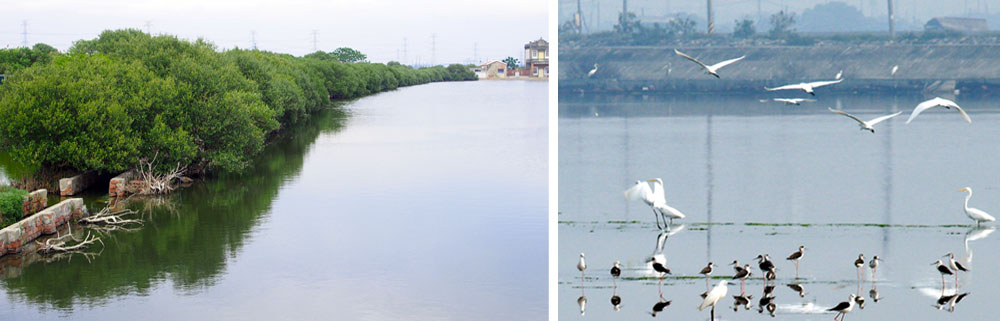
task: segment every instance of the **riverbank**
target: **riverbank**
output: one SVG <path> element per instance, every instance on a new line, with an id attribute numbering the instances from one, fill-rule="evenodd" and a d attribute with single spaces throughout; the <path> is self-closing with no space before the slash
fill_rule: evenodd
<path id="1" fill-rule="evenodd" d="M 822 88 L 820 92 L 854 92 L 933 91 L 952 92 L 957 88 L 962 94 L 987 95 L 1000 88 L 1000 44 L 855 44 L 844 46 L 821 45 L 809 46 L 703 46 L 699 47 L 637 46 L 561 47 L 559 85 L 561 91 L 608 92 L 649 91 L 672 92 L 730 92 L 735 91 L 758 92 L 764 88 L 805 81 L 831 80 L 842 70 L 845 82 Z M 673 49 L 679 49 L 696 58 L 711 63 L 746 55 L 746 58 L 721 70 L 719 79 L 707 74 L 696 65 L 673 53 Z M 586 76 L 596 62 L 600 69 L 591 77 Z M 788 91 L 787 96 L 800 94 Z M 897 72 L 892 72 L 894 66 L 898 66 Z"/>
<path id="2" fill-rule="evenodd" d="M 13 161 L 45 171 L 95 172 L 114 175 L 136 167 L 142 161 L 153 162 L 152 170 L 161 173 L 181 167 L 191 174 L 245 170 L 274 136 L 338 100 L 352 99 L 398 88 L 434 82 L 475 80 L 475 74 L 462 65 L 438 66 L 416 69 L 396 63 L 341 62 L 336 55 L 320 51 L 301 57 L 255 50 L 232 49 L 221 51 L 205 40 L 187 41 L 168 35 L 153 35 L 130 29 L 103 32 L 97 39 L 78 41 L 66 54 L 52 53 L 51 62 L 44 60 L 9 74 L 0 89 L 0 137 Z"/>

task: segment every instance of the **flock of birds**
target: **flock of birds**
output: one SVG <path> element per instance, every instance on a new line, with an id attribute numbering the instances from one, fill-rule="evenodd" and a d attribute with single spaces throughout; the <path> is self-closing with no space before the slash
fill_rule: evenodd
<path id="1" fill-rule="evenodd" d="M 654 178 L 644 181 L 636 181 L 634 185 L 624 191 L 626 200 L 642 201 L 650 207 L 661 233 L 657 241 L 657 249 L 647 262 L 658 275 L 661 288 L 663 278 L 671 273 L 662 249 L 664 241 L 671 231 L 670 226 L 675 219 L 684 219 L 687 215 L 667 204 L 662 179 Z M 949 296 L 942 295 L 938 303 L 939 308 L 949 301 L 952 307 L 966 295 L 957 293 L 958 271 L 967 272 L 968 268 L 956 260 L 953 253 L 947 253 L 946 261 L 938 260 L 933 263 L 942 278 L 942 293 L 944 293 L 946 275 L 955 275 L 956 294 Z M 715 306 L 728 292 L 729 280 L 722 280 L 709 290 L 709 279 L 716 270 L 714 263 L 709 262 L 699 273 L 706 277 L 706 292 L 701 294 L 702 301 L 697 307 L 699 311 L 711 306 L 713 319 Z M 765 307 L 774 316 L 773 298 L 770 294 L 774 287 L 767 282 L 776 279 L 776 269 L 768 254 L 761 254 L 755 258 L 765 281 L 764 294 L 760 301 L 761 312 Z M 936 107 L 956 110 L 970 124 L 972 118 L 954 101 L 938 97 L 917 104 L 906 121 L 907 125 L 924 111 Z M 832 81 L 803 82 L 771 88 L 765 87 L 766 91 L 791 90 L 800 90 L 815 97 L 815 88 L 841 83 L 843 79 L 841 70 Z M 735 270 L 731 280 L 740 280 L 740 296 L 734 296 L 737 305 L 744 304 L 749 308 L 749 296 L 745 296 L 745 280 L 753 274 L 751 264 L 742 265 L 735 259 L 731 264 Z M 710 65 L 675 49 L 675 54 L 695 63 L 710 75 L 720 78 L 720 69 L 744 59 L 746 55 Z M 833 320 L 843 319 L 857 305 L 864 309 L 864 297 L 853 293 L 847 299 L 826 310 L 837 313 Z M 967 193 L 964 206 L 965 214 L 979 226 L 982 222 L 994 222 L 995 218 L 983 210 L 969 207 L 968 203 L 972 196 L 972 188 L 966 187 L 958 191 Z M 857 122 L 861 130 L 875 132 L 874 125 L 902 114 L 902 111 L 865 121 L 847 112 L 828 108 L 830 112 L 845 116 Z M 794 263 L 798 280 L 798 264 L 805 254 L 806 246 L 800 246 L 797 251 L 790 254 L 786 259 Z M 862 253 L 853 263 L 857 270 L 860 292 L 863 279 L 862 270 L 866 262 Z M 773 101 L 795 105 L 816 100 L 803 98 L 774 98 Z M 615 261 L 610 272 L 617 290 L 617 280 L 621 275 L 622 269 L 619 261 Z M 882 259 L 875 255 L 867 263 L 872 272 L 872 280 Z M 662 298 L 662 288 L 660 292 L 661 300 L 653 309 L 653 317 L 671 303 Z M 577 269 L 583 274 L 587 267 L 584 254 L 580 253 Z M 612 303 L 618 311 L 621 300 L 616 293 L 612 298 Z M 578 302 L 583 314 L 587 297 L 581 296 Z M 874 285 L 870 293 L 874 302 L 880 300 Z M 800 284 L 789 284 L 794 290 L 797 286 L 801 297 L 804 293 Z M 594 69 L 589 71 L 588 77 L 594 76 L 599 69 L 596 63 Z M 891 69 L 892 76 L 898 71 L 898 65 Z"/>

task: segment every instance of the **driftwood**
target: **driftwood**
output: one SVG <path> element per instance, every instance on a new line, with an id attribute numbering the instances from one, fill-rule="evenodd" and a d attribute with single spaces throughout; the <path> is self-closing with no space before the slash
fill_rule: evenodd
<path id="1" fill-rule="evenodd" d="M 112 209 L 114 206 L 109 205 L 93 215 L 81 218 L 78 223 L 84 224 L 99 225 L 107 227 L 118 227 L 113 229 L 124 229 L 128 230 L 131 224 L 142 225 L 143 221 L 140 219 L 133 219 L 123 218 L 126 216 L 136 214 L 137 212 L 131 209 Z M 127 202 L 130 197 L 116 202 Z"/>
<path id="2" fill-rule="evenodd" d="M 186 166 L 181 166 L 179 162 L 173 169 L 165 173 L 158 174 L 154 172 L 154 168 L 158 154 L 157 152 L 151 161 L 143 159 L 139 159 L 139 165 L 136 171 L 142 184 L 138 188 L 137 194 L 144 195 L 157 195 L 170 193 L 178 187 L 186 170 Z"/>
<path id="3" fill-rule="evenodd" d="M 95 242 L 99 242 L 103 247 L 104 244 L 99 237 L 93 236 L 89 233 L 81 240 L 72 236 L 72 231 L 68 230 L 66 234 L 49 239 L 44 243 L 36 241 L 39 246 L 38 253 L 46 254 L 51 253 L 61 253 L 82 251 Z M 68 239 L 78 243 L 71 245 L 67 245 Z"/>

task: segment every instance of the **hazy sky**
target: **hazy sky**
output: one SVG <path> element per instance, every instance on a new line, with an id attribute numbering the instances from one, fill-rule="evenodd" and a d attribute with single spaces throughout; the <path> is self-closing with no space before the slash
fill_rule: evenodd
<path id="1" fill-rule="evenodd" d="M 801 14 L 803 10 L 814 7 L 818 4 L 837 1 L 859 8 L 865 16 L 885 17 L 887 9 L 887 0 L 722 0 L 712 0 L 717 22 L 729 23 L 745 16 L 756 17 L 758 2 L 763 13 L 772 12 L 784 9 Z M 1000 0 L 894 0 L 894 9 L 897 19 L 914 20 L 923 22 L 937 16 L 963 16 L 971 12 L 973 15 L 992 14 L 1000 11 Z M 664 12 L 683 12 L 695 14 L 704 18 L 707 10 L 705 0 L 628 0 L 629 11 L 650 16 L 663 15 Z M 617 13 L 621 11 L 622 0 L 580 0 L 581 5 L 585 18 L 596 16 L 596 12 L 600 11 L 600 29 L 607 29 L 616 23 Z M 559 0 L 559 23 L 570 20 L 576 10 L 577 0 Z M 1000 26 L 989 26 L 993 29 Z"/>
<path id="2" fill-rule="evenodd" d="M 477 42 L 479 60 L 496 59 L 511 56 L 521 59 L 524 44 L 541 37 L 548 40 L 548 0 L 511 0 L 502 2 L 462 0 L 409 1 L 405 0 L 293 0 L 289 1 L 235 0 L 3 0 L 0 24 L 0 47 L 17 47 L 22 45 L 22 23 L 27 20 L 28 44 L 43 42 L 62 50 L 69 48 L 74 40 L 95 38 L 101 31 L 108 29 L 131 28 L 150 29 L 153 34 L 166 33 L 188 39 L 205 38 L 221 48 L 251 47 L 251 31 L 255 31 L 257 47 L 263 50 L 302 55 L 313 51 L 313 29 L 316 33 L 316 48 L 327 52 L 346 45 L 366 53 L 371 61 L 384 62 L 403 59 L 403 38 L 407 40 L 407 63 L 429 63 L 432 58 L 432 40 L 436 40 L 434 62 L 440 64 L 454 62 L 471 62 Z"/>

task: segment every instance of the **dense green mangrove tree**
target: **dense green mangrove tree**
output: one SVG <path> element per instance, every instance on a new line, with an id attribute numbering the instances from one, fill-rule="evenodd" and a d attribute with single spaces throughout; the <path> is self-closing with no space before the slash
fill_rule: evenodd
<path id="1" fill-rule="evenodd" d="M 393 62 L 386 64 L 361 62 L 343 63 L 337 53 L 317 52 L 301 57 L 263 51 L 236 49 L 221 51 L 205 40 L 188 41 L 167 35 L 152 36 L 137 30 L 104 31 L 97 39 L 78 41 L 63 55 L 44 45 L 9 53 L 0 52 L 0 66 L 9 70 L 0 92 L 0 143 L 15 161 L 44 168 L 82 171 L 119 172 L 133 167 L 141 160 L 156 157 L 162 171 L 182 163 L 197 173 L 208 170 L 239 171 L 247 167 L 272 135 L 330 104 L 331 99 L 350 99 L 396 88 L 432 82 L 474 80 L 476 75 L 464 65 L 439 66 L 416 69 Z M 4 54 L 18 59 L 3 60 Z"/>

